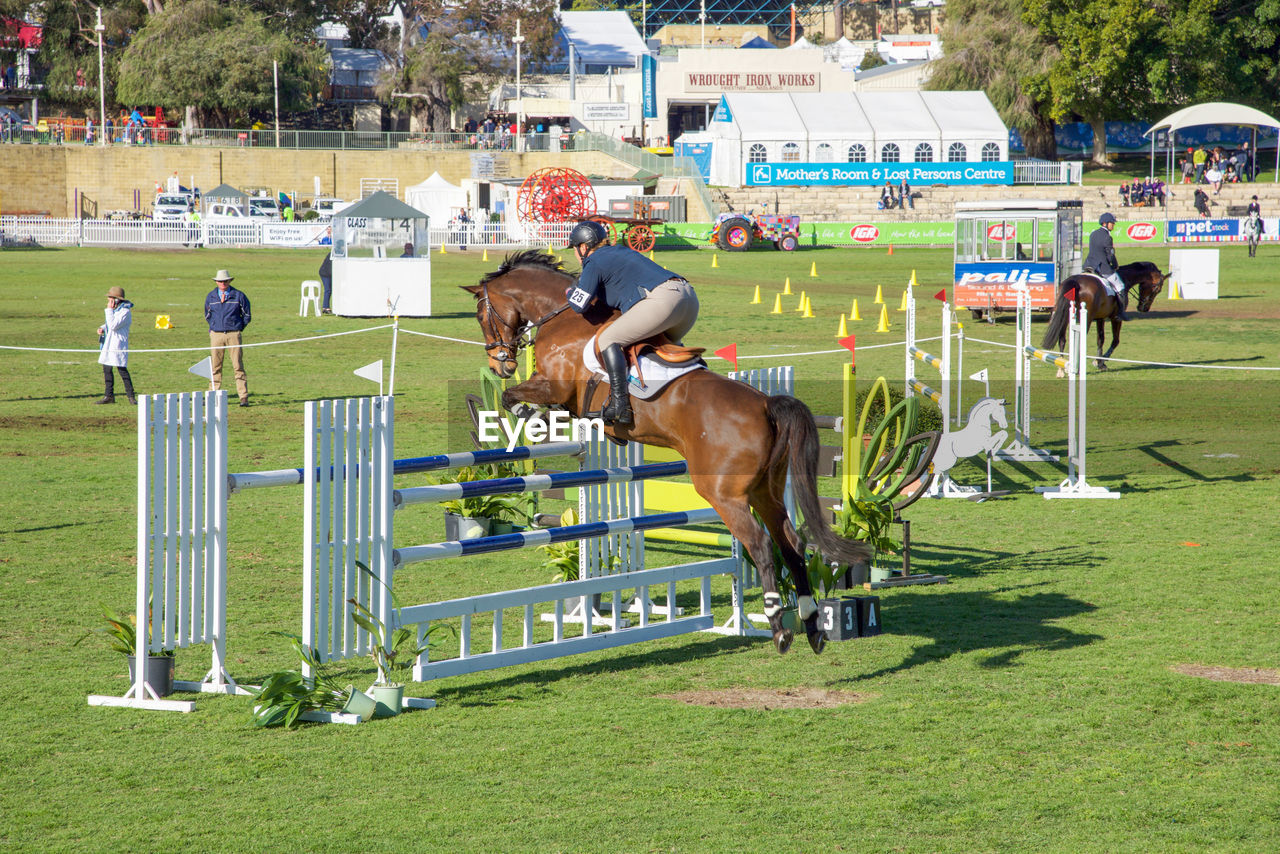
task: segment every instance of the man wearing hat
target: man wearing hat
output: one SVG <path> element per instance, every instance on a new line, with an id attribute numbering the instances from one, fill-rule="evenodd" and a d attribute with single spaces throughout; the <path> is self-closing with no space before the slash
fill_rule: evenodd
<path id="1" fill-rule="evenodd" d="M 211 344 L 211 370 L 214 390 L 221 389 L 221 375 L 224 353 L 229 355 L 234 369 L 240 407 L 249 406 L 247 380 L 241 347 L 243 330 L 251 322 L 251 311 L 249 299 L 244 293 L 230 286 L 233 278 L 225 268 L 217 271 L 214 280 L 217 287 L 207 295 L 205 306 L 205 316 L 209 324 Z"/>
<path id="2" fill-rule="evenodd" d="M 113 367 L 118 371 L 123 382 L 128 401 L 136 405 L 136 397 L 127 365 L 132 303 L 126 300 L 123 288 L 114 285 L 107 292 L 104 324 L 98 327 L 101 351 L 98 361 L 103 367 L 105 394 L 96 404 L 111 404 L 115 402 L 114 392 Z"/>

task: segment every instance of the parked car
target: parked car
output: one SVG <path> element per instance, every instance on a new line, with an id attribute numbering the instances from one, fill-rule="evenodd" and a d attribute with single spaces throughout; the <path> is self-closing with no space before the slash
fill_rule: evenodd
<path id="1" fill-rule="evenodd" d="M 176 221 L 183 220 L 188 213 L 193 209 L 193 200 L 191 196 L 186 194 L 177 194 L 161 193 L 156 196 L 153 203 L 152 218 L 158 221 Z"/>
<path id="2" fill-rule="evenodd" d="M 221 222 L 239 222 L 248 223 L 250 215 L 246 209 L 232 202 L 220 201 L 214 201 L 208 205 L 204 217 L 206 221 Z"/>
<path id="3" fill-rule="evenodd" d="M 333 197 L 316 197 L 312 203 L 312 210 L 315 210 L 321 220 L 330 220 L 334 213 L 346 207 L 348 203 L 341 199 Z"/>
<path id="4" fill-rule="evenodd" d="M 250 197 L 248 213 L 252 217 L 278 221 L 282 219 L 282 214 L 278 203 L 275 198 L 264 196 Z"/>

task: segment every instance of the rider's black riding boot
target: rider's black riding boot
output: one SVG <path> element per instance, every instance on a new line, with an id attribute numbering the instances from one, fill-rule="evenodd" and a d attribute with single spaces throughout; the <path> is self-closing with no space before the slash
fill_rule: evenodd
<path id="1" fill-rule="evenodd" d="M 1129 321 L 1130 319 L 1127 313 L 1129 295 L 1127 290 L 1121 290 L 1119 297 L 1119 317 L 1121 321 Z"/>
<path id="2" fill-rule="evenodd" d="M 620 345 L 614 344 L 605 348 L 601 354 L 603 364 L 609 376 L 610 390 L 610 400 L 602 411 L 601 417 L 606 423 L 627 426 L 634 424 L 630 401 L 628 383 L 628 372 L 625 355 Z"/>

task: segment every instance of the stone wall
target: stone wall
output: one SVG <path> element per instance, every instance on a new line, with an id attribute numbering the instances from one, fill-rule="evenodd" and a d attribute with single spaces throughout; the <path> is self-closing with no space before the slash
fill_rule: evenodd
<path id="1" fill-rule="evenodd" d="M 183 146 L 126 147 L 7 145 L 0 147 L 4 167 L 0 172 L 0 213 L 46 213 L 55 217 L 74 216 L 77 192 L 96 203 L 100 215 L 110 210 L 133 210 L 136 190 L 144 212 L 149 212 L 157 181 L 163 185 L 176 170 L 182 183 L 208 190 L 223 182 L 241 189 L 262 188 L 297 193 L 306 199 L 313 195 L 314 179 L 318 175 L 323 192 L 347 199 L 358 199 L 361 179 L 396 179 L 401 189 L 419 183 L 436 171 L 455 184 L 473 175 L 472 151 L 436 151 L 405 148 L 389 151 L 309 150 Z M 599 152 L 531 152 L 523 154 L 494 152 L 495 177 L 521 177 L 546 166 L 570 167 L 587 174 L 610 178 L 632 178 L 636 169 Z"/>

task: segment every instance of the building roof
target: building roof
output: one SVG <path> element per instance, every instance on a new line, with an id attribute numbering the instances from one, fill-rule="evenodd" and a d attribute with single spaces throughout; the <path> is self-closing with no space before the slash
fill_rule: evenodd
<path id="1" fill-rule="evenodd" d="M 919 94 L 942 133 L 943 139 L 986 138 L 1001 139 L 1007 134 L 1007 128 L 985 93 L 978 91 L 924 91 Z"/>
<path id="2" fill-rule="evenodd" d="M 334 215 L 334 219 L 360 217 L 374 219 L 427 219 L 427 214 L 401 201 L 394 196 L 384 191 L 378 191 Z"/>
<path id="3" fill-rule="evenodd" d="M 620 11 L 591 11 L 573 12 L 560 12 L 560 20 L 563 36 L 572 46 L 580 64 L 634 67 L 638 56 L 649 52 L 627 13 Z"/>

